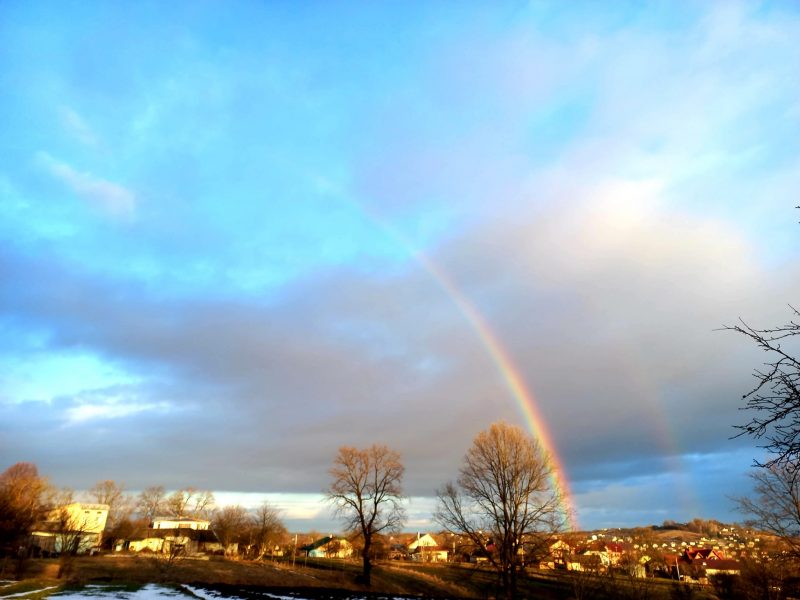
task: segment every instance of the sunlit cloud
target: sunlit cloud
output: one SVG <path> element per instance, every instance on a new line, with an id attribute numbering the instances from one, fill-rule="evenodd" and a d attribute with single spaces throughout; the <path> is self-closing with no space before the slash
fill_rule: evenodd
<path id="1" fill-rule="evenodd" d="M 140 404 L 120 401 L 115 401 L 104 404 L 80 404 L 66 410 L 67 425 L 73 425 L 85 423 L 89 421 L 101 421 L 111 419 L 119 419 L 143 412 L 160 413 L 168 412 L 170 408 L 169 404 L 163 403 Z"/>

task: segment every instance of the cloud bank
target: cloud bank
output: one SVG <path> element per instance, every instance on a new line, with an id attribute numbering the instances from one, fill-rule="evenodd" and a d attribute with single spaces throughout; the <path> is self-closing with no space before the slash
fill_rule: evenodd
<path id="1" fill-rule="evenodd" d="M 0 459 L 33 461 L 57 483 L 83 489 L 106 477 L 124 481 L 129 488 L 193 486 L 230 494 L 281 495 L 298 503 L 290 518 L 324 524 L 328 512 L 308 507 L 327 484 L 328 469 L 338 446 L 386 443 L 403 453 L 416 528 L 437 487 L 454 476 L 473 435 L 499 418 L 522 424 L 523 414 L 464 307 L 468 302 L 492 331 L 534 397 L 570 480 L 582 525 L 609 526 L 703 517 L 734 518 L 722 497 L 746 492 L 745 472 L 758 450 L 752 440 L 729 438 L 745 417 L 737 408 L 762 357 L 744 341 L 715 330 L 741 316 L 757 326 L 781 322 L 798 293 L 796 202 L 800 152 L 800 85 L 792 71 L 800 56 L 800 19 L 788 7 L 729 4 L 716 6 L 519 8 L 381 7 L 284 11 L 277 6 L 202 7 L 167 21 L 139 6 L 123 20 L 112 8 L 74 6 L 69 22 L 15 5 L 0 8 L 0 84 L 16 82 L 0 100 L 5 152 L 0 152 L 0 278 L 0 347 Z"/>

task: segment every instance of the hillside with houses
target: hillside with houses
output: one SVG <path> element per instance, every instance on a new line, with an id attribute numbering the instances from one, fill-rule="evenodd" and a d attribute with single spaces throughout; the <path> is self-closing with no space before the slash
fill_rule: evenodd
<path id="1" fill-rule="evenodd" d="M 253 532 L 244 527 L 234 535 L 221 533 L 219 520 L 177 515 L 157 515 L 151 521 L 124 529 L 107 528 L 109 505 L 75 502 L 50 509 L 33 528 L 28 553 L 31 557 L 51 558 L 66 554 L 132 556 L 139 555 L 192 558 L 223 557 L 230 560 L 249 560 L 267 557 L 272 560 L 318 559 L 356 562 L 364 546 L 358 535 L 344 533 L 316 537 L 313 532 L 276 531 L 268 547 L 255 549 Z M 519 558 L 529 569 L 604 574 L 616 573 L 639 578 L 653 577 L 706 584 L 716 575 L 740 576 L 744 566 L 756 563 L 767 564 L 781 556 L 781 546 L 775 537 L 743 526 L 715 523 L 713 535 L 693 531 L 691 525 L 673 523 L 669 525 L 555 534 L 545 539 L 531 539 L 522 545 Z M 393 534 L 378 536 L 374 548 L 376 560 L 392 562 L 486 565 L 495 549 L 494 540 L 488 535 L 480 547 L 462 536 L 444 531 Z"/>

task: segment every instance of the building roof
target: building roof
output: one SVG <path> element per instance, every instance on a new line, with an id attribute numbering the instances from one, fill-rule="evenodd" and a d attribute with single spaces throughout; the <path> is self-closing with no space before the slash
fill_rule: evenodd
<path id="1" fill-rule="evenodd" d="M 708 570 L 731 571 L 740 571 L 741 567 L 740 563 L 738 561 L 731 559 L 718 559 L 707 563 L 706 568 Z"/>
<path id="2" fill-rule="evenodd" d="M 298 548 L 303 551 L 311 551 L 324 546 L 333 541 L 337 541 L 345 543 L 350 546 L 350 543 L 345 538 L 333 536 L 326 536 L 315 541 L 310 544 Z"/>
<path id="3" fill-rule="evenodd" d="M 134 539 L 166 538 L 170 536 L 175 537 L 185 537 L 194 541 L 207 543 L 220 542 L 213 530 L 207 529 L 175 528 L 147 528 L 144 532 L 140 532 Z"/>
<path id="4" fill-rule="evenodd" d="M 185 522 L 209 523 L 211 522 L 207 519 L 192 517 L 163 516 L 162 516 L 155 516 L 152 521 L 162 521 Z"/>

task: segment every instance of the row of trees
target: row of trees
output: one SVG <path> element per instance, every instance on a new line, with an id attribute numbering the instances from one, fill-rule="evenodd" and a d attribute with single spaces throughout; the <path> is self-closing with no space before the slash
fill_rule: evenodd
<path id="1" fill-rule="evenodd" d="M 509 597 L 513 597 L 522 563 L 518 557 L 545 542 L 565 524 L 559 494 L 552 484 L 552 468 L 549 458 L 536 441 L 517 427 L 501 422 L 478 434 L 466 454 L 456 482 L 447 482 L 438 492 L 438 507 L 434 518 L 443 528 L 469 542 L 473 548 L 481 551 L 498 573 L 502 587 Z M 208 518 L 221 543 L 227 546 L 237 541 L 252 557 L 259 558 L 288 535 L 277 510 L 266 503 L 254 512 L 239 506 L 214 507 L 213 493 L 189 488 L 168 494 L 162 486 L 149 487 L 135 496 L 129 495 L 121 484 L 108 480 L 97 483 L 87 494 L 89 500 L 110 506 L 105 539 L 128 538 L 139 528 L 148 526 L 158 514 L 186 517 Z M 362 545 L 363 581 L 369 585 L 372 568 L 372 546 L 380 532 L 400 531 L 405 519 L 402 486 L 404 468 L 399 454 L 385 446 L 375 445 L 364 449 L 340 447 L 331 470 L 332 481 L 326 496 L 344 521 L 347 530 L 357 535 Z M 54 490 L 31 463 L 13 465 L 0 475 L 0 548 L 14 552 L 25 543 L 33 527 L 48 512 L 73 500 L 70 490 Z"/>
<path id="2" fill-rule="evenodd" d="M 97 482 L 81 500 L 108 505 L 109 511 L 103 538 L 107 547 L 117 539 L 127 539 L 149 526 L 156 516 L 165 515 L 181 518 L 188 517 L 208 519 L 221 542 L 226 547 L 237 542 L 251 557 L 260 558 L 276 545 L 285 542 L 288 534 L 277 509 L 267 502 L 252 511 L 239 506 L 216 507 L 213 492 L 187 488 L 168 493 L 163 486 L 150 487 L 135 495 L 128 494 L 123 485 L 111 480 Z M 68 511 L 57 510 L 77 500 L 71 489 L 57 489 L 38 473 L 36 466 L 30 463 L 17 463 L 0 474 L 0 553 L 22 555 L 27 552 L 31 533 L 36 525 L 47 518 L 62 538 L 59 545 L 63 554 L 73 553 L 83 525 L 71 521 Z"/>
<path id="3" fill-rule="evenodd" d="M 518 427 L 500 421 L 478 434 L 466 453 L 456 481 L 447 483 L 437 492 L 438 502 L 434 518 L 446 531 L 466 539 L 485 556 L 498 573 L 499 583 L 507 598 L 514 598 L 525 551 L 534 552 L 551 540 L 554 533 L 562 529 L 566 520 L 558 490 L 552 485 L 553 477 L 551 462 L 539 443 Z M 330 471 L 333 481 L 326 495 L 350 531 L 358 532 L 364 545 L 362 581 L 369 586 L 372 568 L 370 548 L 377 534 L 387 530 L 399 530 L 404 520 L 402 485 L 404 470 L 398 453 L 381 444 L 362 449 L 341 447 Z"/>

